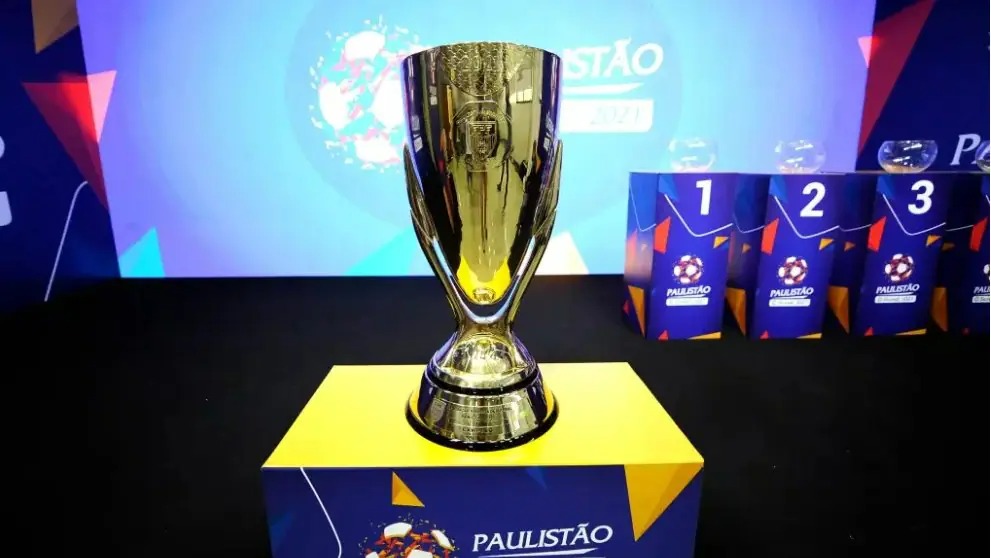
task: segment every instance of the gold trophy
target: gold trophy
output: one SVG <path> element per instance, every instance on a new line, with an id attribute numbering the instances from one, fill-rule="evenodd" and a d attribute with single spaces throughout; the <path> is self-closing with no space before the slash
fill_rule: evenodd
<path id="1" fill-rule="evenodd" d="M 535 272 L 549 240 L 556 215 L 563 148 L 557 137 L 561 62 L 558 56 L 540 49 L 508 43 L 480 42 L 448 45 L 421 51 L 403 59 L 402 68 L 408 139 L 404 154 L 407 186 L 412 218 L 421 248 L 441 282 L 457 321 L 457 331 L 431 358 L 418 389 L 411 396 L 406 413 L 410 423 L 424 437 L 447 446 L 471 450 L 503 449 L 530 441 L 550 429 L 557 415 L 557 404 L 543 381 L 537 364 L 511 330 L 523 295 Z"/>

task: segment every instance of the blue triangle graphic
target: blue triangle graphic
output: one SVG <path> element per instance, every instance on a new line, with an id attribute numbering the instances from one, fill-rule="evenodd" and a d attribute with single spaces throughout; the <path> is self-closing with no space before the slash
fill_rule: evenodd
<path id="1" fill-rule="evenodd" d="M 674 177 L 670 174 L 664 174 L 660 176 L 658 187 L 658 192 L 667 195 L 672 201 L 677 202 L 678 198 L 677 189 L 674 182 Z"/>
<path id="2" fill-rule="evenodd" d="M 894 198 L 893 180 L 891 176 L 883 175 L 878 180 L 877 191 L 883 195 L 890 200 Z"/>
<path id="3" fill-rule="evenodd" d="M 770 194 L 779 200 L 783 203 L 787 204 L 787 196 L 784 178 L 780 176 L 775 176 L 771 178 L 770 190 Z"/>
<path id="4" fill-rule="evenodd" d="M 527 467 L 526 470 L 527 474 L 537 482 L 542 488 L 547 489 L 546 482 L 544 471 L 542 467 Z"/>
<path id="5" fill-rule="evenodd" d="M 354 265 L 347 271 L 346 276 L 374 276 L 407 274 L 416 257 L 422 258 L 422 252 L 416 239 L 415 232 L 411 225 L 367 257 Z"/>
<path id="6" fill-rule="evenodd" d="M 142 278 L 164 278 L 165 274 L 156 229 L 152 228 L 147 232 L 134 244 L 118 257 L 121 277 Z"/>

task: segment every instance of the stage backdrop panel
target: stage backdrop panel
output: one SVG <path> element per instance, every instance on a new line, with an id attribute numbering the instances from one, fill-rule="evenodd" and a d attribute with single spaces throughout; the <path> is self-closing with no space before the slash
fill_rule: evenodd
<path id="1" fill-rule="evenodd" d="M 13 0 L 0 6 L 0 51 L 5 69 L 0 75 L 0 312 L 47 300 L 60 293 L 95 281 L 119 275 L 98 152 L 104 110 L 114 84 L 113 72 L 89 73 L 85 67 L 74 0 L 52 0 L 44 2 Z"/>
<path id="2" fill-rule="evenodd" d="M 869 53 L 869 67 L 857 169 L 878 170 L 877 151 L 885 140 L 929 139 L 937 142 L 939 153 L 931 170 L 978 171 L 973 163 L 976 149 L 982 140 L 989 139 L 989 79 L 989 51 L 991 43 L 988 27 L 991 5 L 987 0 L 878 0 L 873 35 L 864 39 L 865 52 Z"/>
<path id="3" fill-rule="evenodd" d="M 559 218 L 541 273 L 617 273 L 622 270 L 628 172 L 669 169 L 668 143 L 672 138 L 705 137 L 716 143 L 719 157 L 712 171 L 772 172 L 776 142 L 807 137 L 828 145 L 827 170 L 853 169 L 867 69 L 860 39 L 871 34 L 875 2 L 862 0 L 763 0 L 759 10 L 746 2 L 657 0 L 542 2 L 507 0 L 489 5 L 437 0 L 425 5 L 385 0 L 354 2 L 260 0 L 246 4 L 211 0 L 79 0 L 81 24 L 90 71 L 115 72 L 114 96 L 107 111 L 101 148 L 123 276 L 422 275 L 430 273 L 413 236 L 401 168 L 403 115 L 396 59 L 416 49 L 455 41 L 498 40 L 535 44 L 564 55 L 562 130 L 566 149 Z"/>

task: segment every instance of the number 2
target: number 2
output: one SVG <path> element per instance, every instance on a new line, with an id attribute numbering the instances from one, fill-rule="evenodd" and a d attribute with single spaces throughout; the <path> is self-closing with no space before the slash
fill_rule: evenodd
<path id="1" fill-rule="evenodd" d="M 800 217 L 813 217 L 815 218 L 822 217 L 825 212 L 817 207 L 822 201 L 825 196 L 826 192 L 825 186 L 819 182 L 812 182 L 803 187 L 802 194 L 807 196 L 812 194 L 812 199 L 803 207 L 799 213 Z"/>
<path id="2" fill-rule="evenodd" d="M 922 215 L 926 213 L 930 210 L 932 205 L 931 196 L 934 190 L 934 184 L 928 180 L 920 180 L 911 186 L 911 191 L 916 192 L 920 192 L 916 195 L 915 202 L 908 204 L 908 210 L 915 215 Z"/>
<path id="3" fill-rule="evenodd" d="M 711 202 L 711 192 L 712 180 L 709 179 L 697 181 L 696 187 L 701 189 L 701 198 L 700 215 L 709 215 Z"/>

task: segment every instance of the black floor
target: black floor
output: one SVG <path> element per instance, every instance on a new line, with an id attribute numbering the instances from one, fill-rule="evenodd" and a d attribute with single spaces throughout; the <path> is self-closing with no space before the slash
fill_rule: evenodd
<path id="1" fill-rule="evenodd" d="M 0 370 L 5 381 L 5 499 L 9 545 L 24 545 L 23 556 L 98 552 L 106 556 L 268 556 L 268 545 L 258 469 L 332 364 L 423 363 L 450 332 L 451 319 L 436 280 L 429 279 L 337 279 L 116 282 L 0 320 Z M 627 331 L 619 319 L 622 285 L 617 277 L 537 278 L 524 303 L 518 332 L 540 362 L 630 361 L 707 460 L 697 557 L 747 556 L 800 558 L 880 555 L 953 556 L 984 542 L 985 448 L 989 354 L 988 338 L 919 337 L 750 342 L 733 333 L 720 341 L 650 343 Z"/>

